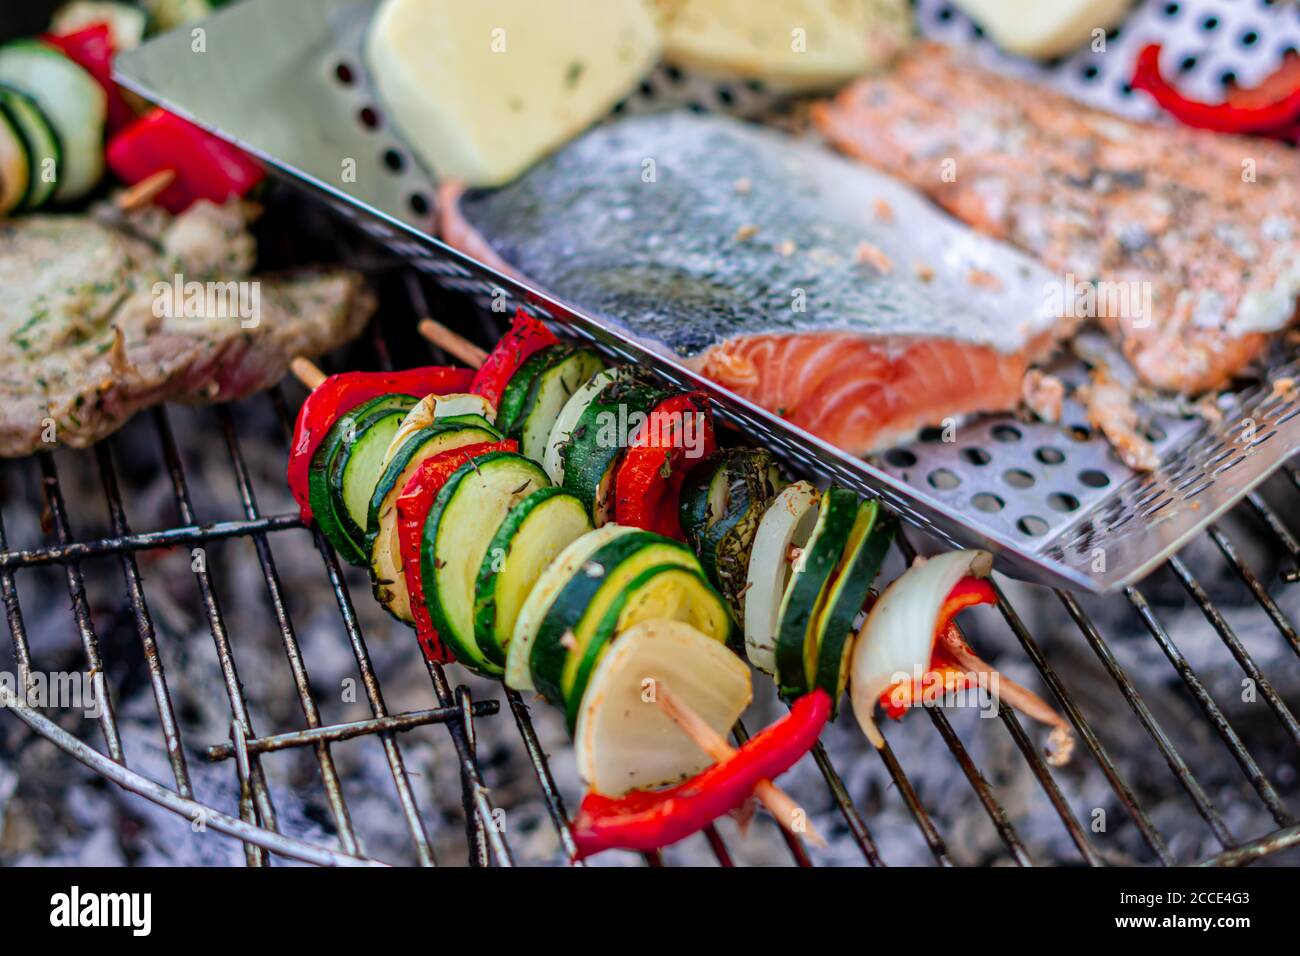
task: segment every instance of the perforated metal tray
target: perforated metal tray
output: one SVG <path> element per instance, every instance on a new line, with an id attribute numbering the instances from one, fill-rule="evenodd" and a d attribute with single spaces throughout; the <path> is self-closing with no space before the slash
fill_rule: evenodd
<path id="1" fill-rule="evenodd" d="M 630 340 L 610 322 L 497 272 L 438 241 L 431 232 L 433 185 L 387 122 L 368 86 L 361 54 L 363 33 L 378 0 L 245 0 L 189 30 L 174 31 L 118 58 L 117 78 L 123 85 L 234 141 L 287 176 L 316 191 L 342 215 L 447 286 L 468 291 L 486 308 L 521 302 L 618 358 L 651 366 L 681 385 L 705 389 L 726 419 L 800 468 L 880 497 L 942 542 L 995 551 L 1001 571 L 1039 583 L 1103 593 L 1136 581 L 1237 501 L 1300 447 L 1300 407 L 1287 391 L 1276 393 L 1270 382 L 1297 374 L 1290 367 L 1272 370 L 1267 382 L 1222 402 L 1223 424 L 1213 429 L 1196 420 L 1155 418 L 1149 425 L 1162 465 L 1148 476 L 1131 473 L 1087 426 L 1081 409 L 1069 403 L 1061 427 L 1022 422 L 1008 416 L 986 416 L 962 425 L 951 443 L 936 434 L 867 462 L 853 457 Z M 741 82 L 727 87 L 662 69 L 622 106 L 625 112 L 683 104 L 750 114 L 771 105 L 766 92 Z M 938 30 L 952 31 L 954 20 L 922 2 L 919 20 Z M 1115 44 L 1106 55 L 1106 70 L 1119 70 L 1124 48 Z M 1057 67 L 1058 71 L 1087 69 L 1077 58 Z M 1155 15 L 1149 3 L 1133 17 L 1138 22 Z M 1136 35 L 1112 40 L 1136 47 Z M 1126 112 L 1141 112 L 1138 104 L 1120 102 Z"/>

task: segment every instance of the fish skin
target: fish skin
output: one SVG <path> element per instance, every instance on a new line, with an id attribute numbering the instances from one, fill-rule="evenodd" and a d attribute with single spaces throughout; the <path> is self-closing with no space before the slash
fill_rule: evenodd
<path id="1" fill-rule="evenodd" d="M 885 377 L 891 387 L 924 389 L 924 375 L 944 376 L 946 368 L 921 369 L 922 380 L 888 375 L 892 364 L 912 362 L 929 339 L 973 349 L 1016 378 L 1067 331 L 1047 303 L 1052 273 L 1022 253 L 957 223 L 908 186 L 836 155 L 821 145 L 727 118 L 677 112 L 622 119 L 598 127 L 502 189 L 463 193 L 449 216 L 444 206 L 444 239 L 482 258 L 486 251 L 564 300 L 608 318 L 652 349 L 673 355 L 734 390 L 859 453 L 959 410 L 947 407 L 911 408 L 895 399 L 885 419 L 845 430 L 833 419 L 853 411 L 820 408 L 814 422 L 786 402 L 766 369 L 746 370 L 747 356 L 767 354 L 753 339 L 782 337 L 782 355 L 792 354 L 785 339 L 835 335 L 870 346 L 862 376 Z M 1016 388 L 997 388 L 962 396 L 960 412 L 1014 408 Z M 933 353 L 962 362 L 961 348 Z M 808 394 L 783 396 L 797 403 Z"/>
<path id="2" fill-rule="evenodd" d="M 1083 105 L 1057 92 L 989 71 L 944 46 L 921 43 L 888 75 L 859 79 L 811 110 L 816 127 L 832 144 L 877 169 L 909 181 L 958 218 L 1037 257 L 1061 275 L 1150 290 L 1150 314 L 1097 314 L 1147 385 L 1188 394 L 1224 387 L 1262 354 L 1274 335 L 1295 320 L 1300 290 L 1300 155 L 1281 144 L 1178 127 L 1134 122 Z M 951 160 L 959 174 L 945 182 L 936 172 L 942 159 Z"/>

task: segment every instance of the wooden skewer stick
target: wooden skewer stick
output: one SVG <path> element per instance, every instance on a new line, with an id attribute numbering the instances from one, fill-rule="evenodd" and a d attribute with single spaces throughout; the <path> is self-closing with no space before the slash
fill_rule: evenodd
<path id="1" fill-rule="evenodd" d="M 176 171 L 169 169 L 164 169 L 150 175 L 119 195 L 114 202 L 118 209 L 123 212 L 130 212 L 149 204 L 176 179 Z"/>
<path id="2" fill-rule="evenodd" d="M 478 369 L 484 362 L 488 353 L 481 348 L 440 323 L 430 318 L 423 318 L 416 327 L 421 335 L 437 347 L 442 349 L 471 368 Z"/>
<path id="3" fill-rule="evenodd" d="M 662 681 L 656 681 L 655 698 L 657 704 L 698 747 L 717 763 L 727 759 L 737 752 L 708 723 L 673 694 Z M 805 813 L 792 798 L 769 780 L 763 780 L 756 787 L 755 794 L 781 825 L 793 833 L 800 833 L 795 828 L 795 820 L 804 820 L 803 834 L 813 845 L 824 848 L 827 844 Z"/>
<path id="4" fill-rule="evenodd" d="M 304 356 L 297 356 L 291 360 L 289 368 L 292 373 L 302 384 L 310 390 L 317 388 L 327 377 L 323 371 L 313 362 Z"/>

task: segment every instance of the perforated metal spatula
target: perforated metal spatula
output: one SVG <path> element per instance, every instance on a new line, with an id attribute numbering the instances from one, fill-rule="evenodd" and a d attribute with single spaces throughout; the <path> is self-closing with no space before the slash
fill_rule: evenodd
<path id="1" fill-rule="evenodd" d="M 1264 383 L 1223 402 L 1223 424 L 1211 428 L 1195 420 L 1157 419 L 1150 428 L 1162 465 L 1147 476 L 1131 473 L 1087 425 L 1081 408 L 1068 402 L 1063 426 L 1023 422 L 1008 416 L 988 416 L 961 426 L 957 442 L 940 432 L 886 454 L 875 464 L 852 457 L 635 342 L 613 322 L 494 271 L 431 237 L 433 182 L 407 150 L 370 90 L 361 53 L 364 32 L 377 0 L 244 0 L 191 29 L 176 30 L 119 57 L 116 76 L 124 86 L 238 143 L 285 175 L 320 193 L 339 213 L 445 285 L 471 293 L 484 307 L 521 302 L 620 359 L 651 366 L 682 386 L 705 389 L 715 400 L 720 414 L 793 464 L 861 491 L 875 493 L 926 531 L 953 545 L 991 549 L 1006 573 L 1041 583 L 1102 593 L 1136 581 L 1235 503 L 1300 447 L 1300 409 L 1290 391 Z M 652 76 L 628 108 L 645 110 L 684 100 L 748 113 L 763 107 L 766 95 L 741 84 L 725 88 L 693 78 Z M 1272 370 L 1269 382 L 1297 374 L 1289 367 Z"/>

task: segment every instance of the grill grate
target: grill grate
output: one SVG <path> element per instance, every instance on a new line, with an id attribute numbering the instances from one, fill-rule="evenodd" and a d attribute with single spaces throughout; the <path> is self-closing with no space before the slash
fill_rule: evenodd
<path id="1" fill-rule="evenodd" d="M 270 546 L 270 535 L 303 527 L 295 514 L 263 514 L 258 506 L 234 411 L 224 405 L 215 411 L 243 518 L 206 523 L 195 510 L 182 454 L 165 408 L 151 413 L 179 524 L 160 531 L 138 532 L 130 528 L 109 441 L 82 455 L 95 458 L 109 519 L 110 537 L 77 539 L 52 453 L 36 456 L 51 542 L 35 549 L 10 549 L 0 514 L 0 589 L 21 681 L 35 669 L 14 577 L 30 568 L 62 566 L 88 674 L 104 683 L 104 662 L 80 567 L 84 561 L 116 556 L 147 668 L 173 781 L 165 786 L 130 769 L 124 757 L 116 713 L 107 707 L 99 720 L 97 746 L 76 738 L 37 711 L 9 699 L 10 710 L 34 731 L 111 781 L 165 807 L 243 841 L 248 865 L 265 865 L 273 854 L 319 864 L 366 863 L 330 747 L 339 741 L 370 736 L 382 747 L 400 812 L 420 864 L 434 864 L 434 854 L 399 742 L 400 733 L 435 723 L 447 728 L 457 756 L 469 859 L 475 865 L 511 865 L 512 849 L 494 814 L 493 796 L 481 774 L 476 746 L 476 721 L 502 718 L 500 700 L 473 701 L 468 685 L 454 685 L 443 666 L 428 665 L 435 707 L 390 714 L 340 563 L 318 530 L 312 534 L 372 716 L 346 725 L 323 723 Z M 141 553 L 239 538 L 251 540 L 300 703 L 301 730 L 263 737 L 254 728 L 220 601 L 205 564 L 194 569 L 201 607 L 221 666 L 230 717 L 231 741 L 205 750 L 210 761 L 230 761 L 240 786 L 237 813 L 206 805 L 195 798 L 179 724 L 137 558 Z M 1209 864 L 1243 864 L 1300 845 L 1300 827 L 1140 589 L 1130 586 L 1123 593 L 1278 827 L 1244 841 L 1236 836 L 1077 598 L 1060 590 L 1055 595 L 1222 850 Z M 1081 745 L 1076 760 L 1093 760 L 1156 863 L 1180 862 L 1007 595 L 998 590 L 1001 615 L 1054 701 L 1077 731 Z M 280 834 L 262 760 L 299 746 L 314 750 L 337 848 Z M 1100 865 L 1107 861 L 1061 789 L 1061 772 L 1048 766 L 1017 714 L 1002 705 L 998 716 L 1076 850 L 1077 858 L 1050 861 Z M 1175 557 L 1166 564 L 1278 720 L 1286 736 L 1300 746 L 1300 724 L 1183 559 Z M 928 709 L 929 717 L 1013 862 L 1029 866 L 1033 860 L 1008 810 L 942 710 Z M 573 849 L 565 805 L 524 699 L 499 686 L 564 851 Z M 823 743 L 812 756 L 850 837 L 869 866 L 886 864 L 870 825 Z M 937 866 L 954 865 L 948 843 L 889 744 L 878 755 Z M 1298 632 L 1219 525 L 1206 534 L 1286 643 L 1300 658 Z M 1276 547 L 1295 561 L 1300 549 L 1277 513 L 1256 493 L 1239 510 L 1253 514 Z M 395 277 L 390 263 L 381 267 L 402 291 L 399 309 L 411 319 L 430 313 L 421 279 L 408 268 Z M 270 401 L 286 447 L 293 417 L 281 389 L 251 401 Z M 703 835 L 720 865 L 734 865 L 722 836 L 712 828 Z M 800 840 L 781 831 L 794 865 L 809 866 L 813 860 Z M 371 337 L 381 364 L 392 365 L 390 345 L 377 321 Z M 487 343 L 497 331 L 471 319 L 461 329 Z M 1300 468 L 1286 468 L 1291 493 L 1300 493 Z M 915 554 L 906 535 L 899 543 L 905 561 Z M 10 499 L 11 507 L 39 508 L 38 503 Z M 664 864 L 658 853 L 644 856 L 649 865 Z M 747 739 L 744 726 L 736 727 L 737 741 Z"/>

